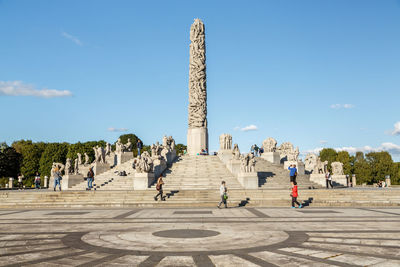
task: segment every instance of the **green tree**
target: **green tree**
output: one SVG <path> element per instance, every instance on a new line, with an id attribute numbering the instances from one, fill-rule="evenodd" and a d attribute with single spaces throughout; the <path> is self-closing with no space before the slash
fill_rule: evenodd
<path id="1" fill-rule="evenodd" d="M 321 150 L 319 154 L 321 161 L 328 161 L 328 168 L 330 171 L 331 167 L 331 163 L 335 161 L 336 161 L 337 156 L 337 152 L 334 149 L 330 148 L 325 148 Z"/>
<path id="2" fill-rule="evenodd" d="M 137 143 L 140 138 L 138 137 L 134 134 L 130 133 L 131 134 L 125 134 L 120 136 L 119 138 L 120 138 L 122 143 L 125 144 L 129 141 L 128 140 L 129 138 L 132 144 L 132 150 L 135 157 L 137 156 Z M 142 151 L 148 151 L 150 154 L 150 146 L 146 146 L 143 144 Z M 143 142 L 143 140 L 141 141 Z"/>
<path id="3" fill-rule="evenodd" d="M 356 152 L 354 163 L 354 170 L 353 172 L 356 176 L 357 180 L 357 184 L 360 184 L 365 183 L 370 184 L 372 179 L 372 172 L 371 167 L 366 160 L 363 152 Z"/>
<path id="4" fill-rule="evenodd" d="M 9 147 L 6 143 L 2 143 L 0 146 L 0 177 L 5 177 L 8 182 L 8 177 L 12 177 L 16 178 L 17 177 L 20 170 L 20 165 L 22 161 L 22 155 L 17 152 L 16 151 L 13 147 Z"/>
<path id="5" fill-rule="evenodd" d="M 35 175 L 39 170 L 39 166 L 40 166 L 39 162 L 45 146 L 43 143 L 34 143 L 30 140 L 24 141 L 26 140 L 21 140 L 13 143 L 12 146 L 16 151 L 22 155 L 22 162 L 20 168 L 20 172 L 24 175 L 26 179 L 25 179 L 24 183 L 29 186 L 29 185 L 33 180 Z"/>
<path id="6" fill-rule="evenodd" d="M 44 175 L 50 176 L 51 167 L 53 162 L 57 162 L 65 164 L 66 158 L 68 152 L 69 144 L 67 143 L 51 143 L 47 144 L 45 149 L 40 159 L 40 166 L 39 171 L 42 176 L 46 176 Z"/>
<path id="7" fill-rule="evenodd" d="M 391 182 L 392 184 L 396 184 L 399 185 L 400 183 L 400 162 L 395 162 L 397 163 L 393 163 L 392 168 L 391 178 Z"/>
<path id="8" fill-rule="evenodd" d="M 187 146 L 183 144 L 178 144 L 175 146 L 176 152 L 176 154 L 178 155 L 182 155 L 185 153 L 183 152 L 187 150 Z"/>
<path id="9" fill-rule="evenodd" d="M 392 172 L 393 161 L 390 154 L 388 152 L 384 151 L 382 152 L 371 152 L 366 155 L 366 160 L 368 163 L 371 169 L 371 179 L 370 183 L 375 183 L 379 181 L 380 180 L 384 180 L 384 179 L 386 175 L 390 175 Z"/>
<path id="10" fill-rule="evenodd" d="M 346 151 L 339 151 L 337 154 L 336 161 L 343 163 L 343 168 L 344 174 L 349 175 L 351 175 L 353 172 L 352 160 L 348 152 Z"/>

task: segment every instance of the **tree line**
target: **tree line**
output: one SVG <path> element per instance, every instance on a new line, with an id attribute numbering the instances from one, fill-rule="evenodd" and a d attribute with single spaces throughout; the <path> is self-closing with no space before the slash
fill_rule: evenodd
<path id="1" fill-rule="evenodd" d="M 33 183 L 37 171 L 41 177 L 50 176 L 51 167 L 53 162 L 59 162 L 65 164 L 67 157 L 74 161 L 77 157 L 77 153 L 87 153 L 91 163 L 95 158 L 93 147 L 98 145 L 103 147 L 107 146 L 104 140 L 97 141 L 79 142 L 71 144 L 66 142 L 58 143 L 33 142 L 30 140 L 20 140 L 12 143 L 10 146 L 5 143 L 0 143 L 0 186 L 3 187 L 8 183 L 10 177 L 15 178 L 14 182 L 17 183 L 16 179 L 18 175 L 23 174 L 25 178 L 24 183 L 25 187 L 31 187 Z M 124 134 L 119 137 L 125 145 L 130 138 L 132 143 L 134 156 L 137 157 L 137 142 L 139 138 L 134 134 Z M 177 154 L 182 153 L 187 147 L 181 144 L 176 145 Z M 150 152 L 150 145 L 143 145 L 142 150 Z M 113 144 L 111 149 L 115 150 L 115 144 Z"/>
<path id="2" fill-rule="evenodd" d="M 381 180 L 384 180 L 387 175 L 390 175 L 392 185 L 393 184 L 400 184 L 400 162 L 393 162 L 391 155 L 387 151 L 377 152 L 372 152 L 365 154 L 362 152 L 356 152 L 355 155 L 351 155 L 346 151 L 337 151 L 331 148 L 323 148 L 319 154 L 321 161 L 329 161 L 328 168 L 330 170 L 330 163 L 337 161 L 343 163 L 343 168 L 344 174 L 350 175 L 355 174 L 357 179 L 357 184 L 365 183 L 370 184 L 376 183 Z"/>

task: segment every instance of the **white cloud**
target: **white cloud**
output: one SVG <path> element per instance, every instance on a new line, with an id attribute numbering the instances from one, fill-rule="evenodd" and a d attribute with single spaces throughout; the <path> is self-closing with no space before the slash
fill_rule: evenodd
<path id="1" fill-rule="evenodd" d="M 113 132 L 125 132 L 129 130 L 126 128 L 117 128 L 111 127 L 107 129 L 108 131 Z"/>
<path id="2" fill-rule="evenodd" d="M 62 97 L 72 96 L 71 92 L 67 90 L 61 90 L 49 89 L 45 88 L 40 90 L 35 89 L 33 85 L 23 83 L 22 81 L 0 81 L 0 95 L 19 96 L 31 96 L 47 98 Z"/>
<path id="3" fill-rule="evenodd" d="M 258 127 L 255 125 L 251 124 L 251 125 L 246 126 L 240 129 L 240 130 L 245 132 L 250 131 L 254 131 L 258 130 Z"/>
<path id="4" fill-rule="evenodd" d="M 400 135 L 400 121 L 396 122 L 394 125 L 394 129 L 389 132 L 390 135 L 395 135 L 393 136 L 397 135 Z"/>
<path id="5" fill-rule="evenodd" d="M 83 44 L 78 38 L 72 35 L 65 32 L 62 32 L 61 35 L 67 39 L 71 40 L 72 41 L 76 44 L 80 46 L 84 45 Z"/>
<path id="6" fill-rule="evenodd" d="M 329 108 L 336 109 L 340 109 L 342 108 L 346 109 L 350 109 L 355 107 L 355 105 L 351 104 L 333 104 L 329 106 L 331 107 Z"/>
<path id="7" fill-rule="evenodd" d="M 325 144 L 329 142 L 326 140 L 320 140 L 319 143 L 321 144 Z"/>

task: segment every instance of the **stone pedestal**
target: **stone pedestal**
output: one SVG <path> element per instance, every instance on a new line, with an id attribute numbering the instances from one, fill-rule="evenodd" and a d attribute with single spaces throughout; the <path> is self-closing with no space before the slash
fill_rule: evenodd
<path id="1" fill-rule="evenodd" d="M 310 174 L 310 181 L 318 184 L 325 187 L 326 185 L 326 181 L 325 174 Z"/>
<path id="2" fill-rule="evenodd" d="M 326 187 L 326 181 L 325 174 L 310 174 L 310 181 L 322 185 L 320 186 Z M 347 184 L 347 180 L 346 175 L 332 175 L 332 182 L 333 186 L 339 186 L 337 185 L 346 186 Z M 353 185 L 354 187 L 354 184 Z"/>
<path id="3" fill-rule="evenodd" d="M 93 167 L 94 175 L 98 175 L 104 172 L 109 170 L 110 169 L 110 165 L 106 163 L 103 163 L 97 162 L 92 165 Z"/>
<path id="4" fill-rule="evenodd" d="M 45 176 L 44 179 L 44 188 L 48 188 L 48 180 L 49 180 L 48 176 Z"/>
<path id="5" fill-rule="evenodd" d="M 241 162 L 240 160 L 232 159 L 228 162 L 227 167 L 230 172 L 236 176 L 239 174 L 240 170 Z"/>
<path id="6" fill-rule="evenodd" d="M 154 173 L 135 173 L 134 175 L 133 182 L 133 186 L 134 190 L 145 190 L 150 187 L 150 185 L 154 182 L 155 178 L 155 177 Z"/>
<path id="7" fill-rule="evenodd" d="M 84 181 L 84 176 L 81 174 L 67 174 L 69 175 L 64 175 L 61 181 L 61 189 L 63 190 L 67 190 L 73 186 Z"/>
<path id="8" fill-rule="evenodd" d="M 207 128 L 190 128 L 188 129 L 187 140 L 187 151 L 188 155 L 196 155 L 200 153 L 202 149 L 206 149 L 209 154 L 208 145 L 208 132 Z"/>
<path id="9" fill-rule="evenodd" d="M 265 160 L 274 164 L 280 164 L 280 154 L 277 152 L 264 152 L 263 154 L 262 152 L 261 158 Z"/>
<path id="10" fill-rule="evenodd" d="M 174 160 L 175 160 L 176 156 L 176 150 L 163 150 L 161 151 L 161 155 L 166 161 L 167 165 L 171 165 Z"/>
<path id="11" fill-rule="evenodd" d="M 334 187 L 336 185 L 347 186 L 347 179 L 346 175 L 332 175 L 332 183 Z"/>
<path id="12" fill-rule="evenodd" d="M 288 170 L 288 168 L 291 164 L 295 164 L 296 166 L 298 175 L 304 175 L 305 173 L 305 164 L 301 161 L 285 161 L 284 164 L 284 169 L 287 170 Z"/>
<path id="13" fill-rule="evenodd" d="M 387 178 L 386 176 L 385 181 L 386 187 L 391 187 L 391 182 L 390 178 Z"/>
<path id="14" fill-rule="evenodd" d="M 351 180 L 352 178 L 352 186 L 355 187 L 356 187 L 356 176 L 354 175 L 353 174 Z"/>
<path id="15" fill-rule="evenodd" d="M 14 187 L 13 184 L 14 178 L 12 177 L 9 178 L 8 188 L 13 188 Z"/>
<path id="16" fill-rule="evenodd" d="M 134 158 L 133 152 L 122 152 L 124 153 L 120 153 L 116 155 L 117 159 L 117 165 L 119 165 L 128 161 Z"/>
<path id="17" fill-rule="evenodd" d="M 109 154 L 111 155 L 107 155 L 105 160 L 106 162 L 107 163 L 111 166 L 113 166 L 117 165 L 118 161 L 117 159 L 117 155 L 113 152 L 111 153 Z"/>
<path id="18" fill-rule="evenodd" d="M 218 154 L 219 159 L 226 164 L 231 160 L 233 156 L 232 151 L 233 150 L 219 150 L 217 156 Z"/>
<path id="19" fill-rule="evenodd" d="M 167 167 L 167 163 L 162 157 L 161 159 L 155 158 L 157 159 L 153 159 L 153 167 L 154 175 L 157 179 L 160 176 Z"/>
<path id="20" fill-rule="evenodd" d="M 258 189 L 258 184 L 259 184 L 257 172 L 251 172 L 245 173 L 241 172 L 239 173 L 238 174 L 238 180 L 241 185 L 246 189 Z"/>

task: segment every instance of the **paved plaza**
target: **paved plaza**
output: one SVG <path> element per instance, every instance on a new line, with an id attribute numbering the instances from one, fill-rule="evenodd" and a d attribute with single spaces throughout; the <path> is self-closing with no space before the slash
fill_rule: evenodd
<path id="1" fill-rule="evenodd" d="M 163 209 L 152 209 L 30 210 L 1 210 L 0 266 L 330 266 L 400 266 L 400 208 L 306 208 L 302 209 L 280 208 L 230 208 L 226 209 L 208 208 L 187 208 Z"/>

